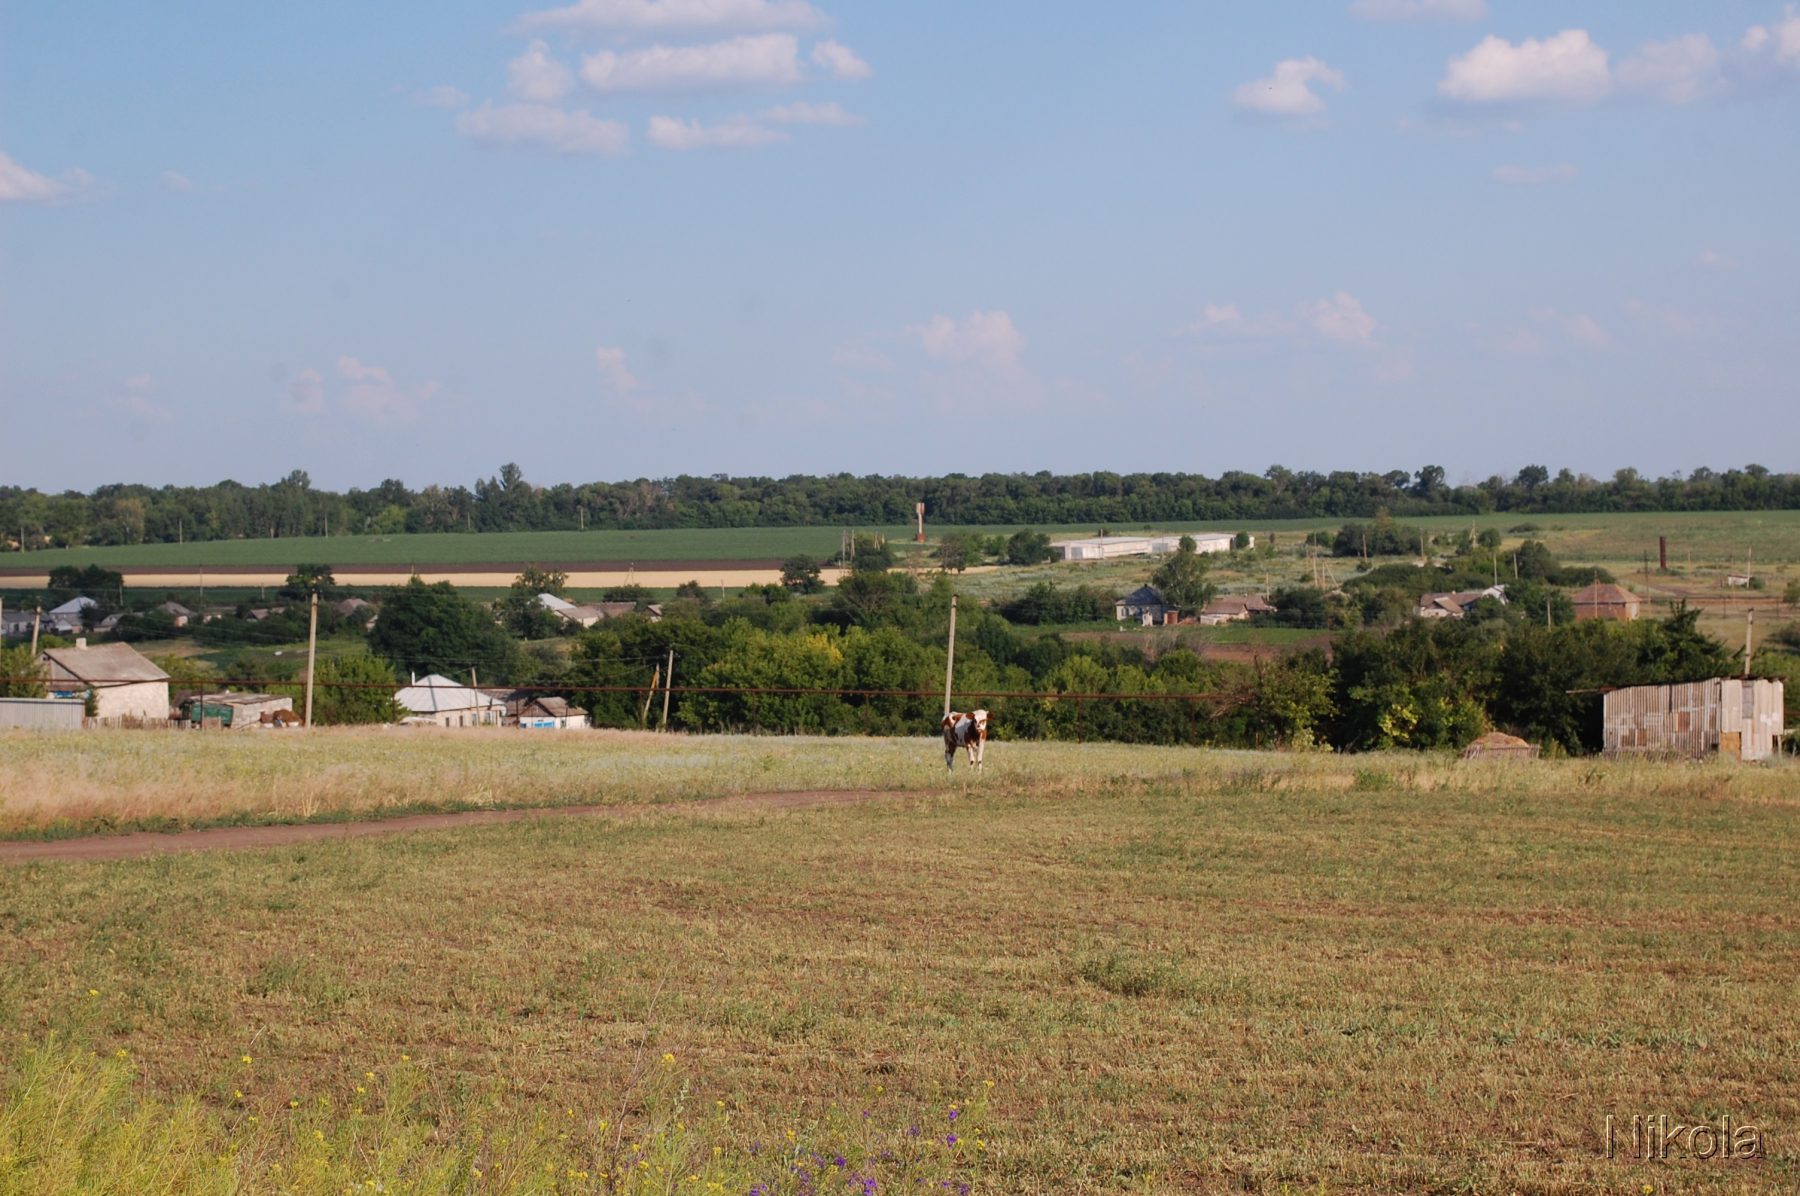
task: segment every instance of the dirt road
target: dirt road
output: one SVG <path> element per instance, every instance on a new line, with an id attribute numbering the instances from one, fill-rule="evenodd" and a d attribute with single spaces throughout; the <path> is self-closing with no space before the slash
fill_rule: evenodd
<path id="1" fill-rule="evenodd" d="M 729 812 L 737 810 L 778 810 L 856 804 L 884 799 L 921 796 L 916 791 L 818 790 L 746 793 L 697 802 L 603 806 L 548 807 L 417 815 L 380 820 L 218 828 L 169 833 L 144 832 L 43 841 L 0 841 L 0 865 L 58 861 L 105 861 L 181 852 L 277 847 L 313 842 L 483 826 L 531 820 L 579 818 L 614 818 L 690 812 Z"/>

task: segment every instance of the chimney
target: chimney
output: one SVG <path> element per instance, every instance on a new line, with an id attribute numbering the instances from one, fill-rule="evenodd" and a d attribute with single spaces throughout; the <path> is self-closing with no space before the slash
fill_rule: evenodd
<path id="1" fill-rule="evenodd" d="M 85 650 L 87 647 L 87 642 L 85 636 L 80 636 L 76 638 L 76 648 L 79 650 Z"/>

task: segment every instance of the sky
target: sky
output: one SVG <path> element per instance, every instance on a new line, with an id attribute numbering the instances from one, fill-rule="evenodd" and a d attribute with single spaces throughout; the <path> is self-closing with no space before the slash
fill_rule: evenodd
<path id="1" fill-rule="evenodd" d="M 1328 0 L 1292 4 L 724 0 L 570 0 L 565 4 L 0 2 L 0 484 L 86 490 L 107 483 L 267 482 L 302 468 L 319 487 L 469 483 L 515 461 L 538 484 L 697 474 L 1374 470 L 1440 465 L 1458 482 L 1539 463 L 1605 477 L 1625 466 L 1653 475 L 1750 464 L 1795 470 L 1800 297 L 1800 10 L 1780 2 L 1531 3 L 1524 0 Z"/>

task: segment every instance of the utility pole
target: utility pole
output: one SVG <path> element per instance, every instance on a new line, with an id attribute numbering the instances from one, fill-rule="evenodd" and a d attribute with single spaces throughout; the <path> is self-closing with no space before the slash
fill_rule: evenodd
<path id="1" fill-rule="evenodd" d="M 306 678 L 305 705 L 303 724 L 308 729 L 312 728 L 313 712 L 314 678 L 316 654 L 316 636 L 318 595 L 316 590 L 312 592 L 309 607 L 309 631 Z"/>
<path id="2" fill-rule="evenodd" d="M 953 593 L 951 598 L 946 669 L 944 706 L 943 711 L 946 716 L 951 712 L 951 697 L 956 635 L 957 596 Z"/>
<path id="3" fill-rule="evenodd" d="M 652 684 L 646 695 L 640 715 L 640 728 L 647 726 L 648 711 L 661 678 L 661 664 L 659 663 L 653 672 Z"/>
<path id="4" fill-rule="evenodd" d="M 1746 638 L 1743 671 L 1743 678 L 1748 679 L 1751 675 L 1752 653 L 1752 633 L 1754 618 L 1754 607 L 1746 614 Z"/>
<path id="5" fill-rule="evenodd" d="M 659 731 L 666 731 L 669 717 L 671 692 L 675 655 L 674 650 L 671 646 L 668 653 L 667 668 L 664 679 L 663 702 L 659 727 Z"/>
<path id="6" fill-rule="evenodd" d="M 33 658 L 37 655 L 42 611 L 40 606 L 35 609 L 30 650 L 30 654 Z"/>

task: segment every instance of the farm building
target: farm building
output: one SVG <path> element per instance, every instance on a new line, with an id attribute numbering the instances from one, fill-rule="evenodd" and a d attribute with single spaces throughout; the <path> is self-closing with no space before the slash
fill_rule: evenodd
<path id="1" fill-rule="evenodd" d="M 1784 689 L 1781 681 L 1743 678 L 1721 678 L 1686 684 L 1630 687 L 1606 692 L 1603 702 L 1603 750 L 1607 755 L 1642 754 L 1700 758 L 1715 753 L 1745 761 L 1761 760 L 1777 752 L 1783 729 Z"/>
<path id="2" fill-rule="evenodd" d="M 509 697 L 505 704 L 507 724 L 525 729 L 584 729 L 590 725 L 586 710 L 568 703 L 564 698 L 540 694 L 520 693 Z"/>
<path id="3" fill-rule="evenodd" d="M 1276 608 L 1259 595 L 1242 595 L 1218 598 L 1201 610 L 1197 621 L 1202 625 L 1216 625 L 1237 621 L 1246 621 L 1254 614 L 1274 613 Z"/>
<path id="4" fill-rule="evenodd" d="M 1159 534 L 1138 536 L 1108 536 L 1052 541 L 1050 546 L 1054 559 L 1061 561 L 1097 561 L 1130 557 L 1169 554 L 1177 550 L 1181 534 Z M 1215 553 L 1231 551 L 1235 537 L 1230 533 L 1196 532 L 1187 534 L 1194 540 L 1198 553 Z"/>
<path id="5" fill-rule="evenodd" d="M 502 725 L 507 704 L 488 692 L 463 685 L 441 675 L 433 674 L 421 679 L 417 678 L 396 693 L 395 701 L 409 713 L 400 721 L 409 725 L 431 725 L 449 728 Z"/>
<path id="6" fill-rule="evenodd" d="M 605 602 L 582 604 L 572 603 L 553 594 L 542 593 L 537 596 L 540 604 L 569 623 L 586 629 L 604 620 L 637 613 L 639 607 L 633 602 Z M 643 612 L 653 621 L 661 620 L 661 605 L 651 604 Z"/>
<path id="7" fill-rule="evenodd" d="M 1570 595 L 1577 620 L 1605 618 L 1626 621 L 1638 619 L 1642 601 L 1638 596 L 1618 585 L 1607 583 L 1595 583 Z"/>
<path id="8" fill-rule="evenodd" d="M 42 631 L 60 635 L 75 635 L 84 629 L 87 612 L 100 606 L 95 600 L 84 596 L 79 596 L 43 612 Z"/>
<path id="9" fill-rule="evenodd" d="M 1416 616 L 1424 619 L 1447 618 L 1463 618 L 1484 598 L 1494 598 L 1503 605 L 1507 603 L 1506 589 L 1505 585 L 1495 585 L 1484 589 L 1445 593 L 1428 593 L 1421 596 L 1415 609 Z"/>
<path id="10" fill-rule="evenodd" d="M 84 638 L 78 638 L 74 647 L 45 649 L 40 657 L 47 668 L 48 688 L 52 697 L 83 699 L 90 689 L 94 693 L 95 722 L 113 725 L 167 724 L 170 714 L 169 675 L 129 645 L 115 642 L 91 647 Z"/>
<path id="11" fill-rule="evenodd" d="M 1166 604 L 1159 592 L 1146 584 L 1115 602 L 1115 619 L 1121 622 L 1132 621 L 1147 626 L 1161 625 L 1174 610 Z"/>
<path id="12" fill-rule="evenodd" d="M 177 628 L 187 627 L 192 620 L 198 617 L 195 612 L 178 603 L 171 600 L 162 603 L 152 608 L 152 612 L 159 612 L 168 614 Z"/>
<path id="13" fill-rule="evenodd" d="M 224 692 L 190 698 L 182 703 L 184 717 L 190 722 L 204 727 L 213 726 L 231 730 L 239 730 L 280 725 L 298 725 L 301 719 L 293 712 L 293 698 L 262 693 Z"/>

